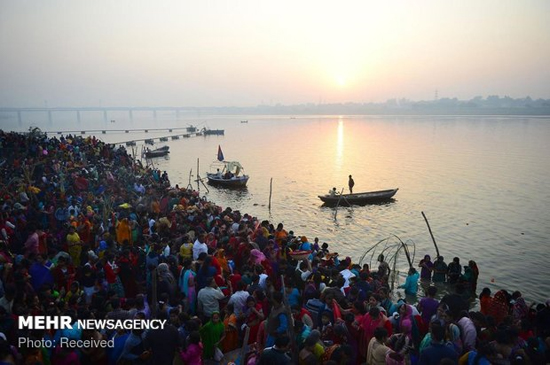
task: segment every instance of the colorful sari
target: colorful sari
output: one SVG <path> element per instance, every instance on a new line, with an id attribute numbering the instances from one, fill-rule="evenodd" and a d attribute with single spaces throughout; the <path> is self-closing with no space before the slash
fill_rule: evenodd
<path id="1" fill-rule="evenodd" d="M 489 306 L 488 311 L 488 315 L 492 316 L 495 320 L 495 324 L 500 324 L 509 313 L 509 308 L 508 301 L 506 295 L 503 290 L 499 290 L 492 299 Z"/>
<path id="2" fill-rule="evenodd" d="M 202 341 L 204 348 L 203 354 L 205 359 L 209 359 L 213 358 L 215 350 L 215 343 L 219 341 L 222 337 L 224 333 L 225 329 L 224 324 L 220 322 L 215 323 L 210 320 L 200 329 L 200 333 Z"/>
<path id="3" fill-rule="evenodd" d="M 366 358 L 368 345 L 370 341 L 374 336 L 374 332 L 376 328 L 380 327 L 384 327 L 388 330 L 388 334 L 391 334 L 392 328 L 391 324 L 388 320 L 386 316 L 380 313 L 377 318 L 374 318 L 369 314 L 364 315 L 360 324 L 361 330 L 361 338 L 359 344 L 359 349 L 361 358 Z"/>
<path id="4" fill-rule="evenodd" d="M 231 351 L 239 347 L 239 340 L 237 324 L 237 318 L 235 314 L 231 312 L 231 315 L 227 316 L 224 320 L 225 336 L 222 342 L 222 348 L 224 353 Z"/>
<path id="5" fill-rule="evenodd" d="M 195 314 L 196 299 L 195 282 L 195 273 L 190 269 L 186 269 L 181 272 L 178 285 L 181 291 L 181 292 L 185 294 L 189 304 L 189 310 L 191 315 Z"/>

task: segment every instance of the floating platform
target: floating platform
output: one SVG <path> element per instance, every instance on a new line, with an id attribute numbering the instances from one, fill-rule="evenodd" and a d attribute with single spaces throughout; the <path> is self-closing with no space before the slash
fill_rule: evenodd
<path id="1" fill-rule="evenodd" d="M 215 129 L 211 130 L 209 129 L 207 129 L 203 131 L 203 133 L 205 136 L 208 135 L 224 135 L 224 130 L 219 129 Z"/>

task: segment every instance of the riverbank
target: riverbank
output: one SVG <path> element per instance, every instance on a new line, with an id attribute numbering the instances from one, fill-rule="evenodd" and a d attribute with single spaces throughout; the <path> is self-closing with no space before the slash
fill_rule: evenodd
<path id="1" fill-rule="evenodd" d="M 11 315 L 24 315 L 48 312 L 86 317 L 92 311 L 96 319 L 139 312 L 152 317 L 178 315 L 174 321 L 175 327 L 207 324 L 213 314 L 197 294 L 208 287 L 219 288 L 223 296 L 231 303 L 243 292 L 243 298 L 253 297 L 266 319 L 281 300 L 278 293 L 284 292 L 287 303 L 311 311 L 311 327 L 323 329 L 322 314 L 328 311 L 332 325 L 337 325 L 338 311 L 363 315 L 367 309 L 380 308 L 388 317 L 407 304 L 391 301 L 389 277 L 394 268 L 384 264 L 390 257 L 380 258 L 375 268 L 359 267 L 348 257 L 339 257 L 329 246 L 307 237 L 307 233 L 288 231 L 283 226 L 210 202 L 195 191 L 172 186 L 166 172 L 144 166 L 131 158 L 124 148 L 115 148 L 93 137 L 69 136 L 51 139 L 36 130 L 27 135 L 0 132 L 2 191 L 2 242 L 0 252 L 2 258 L 3 308 Z M 489 298 L 487 313 L 497 313 L 501 322 L 516 306 L 521 296 L 514 295 L 514 303 L 501 294 Z M 449 295 L 442 299 L 450 309 L 449 315 L 458 320 L 469 306 L 461 295 Z M 311 259 L 298 262 L 292 259 L 291 250 L 312 251 Z M 463 288 L 476 293 L 474 275 L 459 278 Z M 419 289 L 412 269 L 406 290 Z M 526 309 L 515 320 L 527 320 L 538 314 Z M 262 350 L 269 339 L 256 338 Z M 160 347 L 152 349 L 153 356 L 161 356 Z M 15 341 L 14 334 L 7 334 L 9 342 Z M 406 300 L 414 304 L 415 295 Z M 434 272 L 441 274 L 441 266 Z M 212 305 L 224 306 L 216 301 Z"/>

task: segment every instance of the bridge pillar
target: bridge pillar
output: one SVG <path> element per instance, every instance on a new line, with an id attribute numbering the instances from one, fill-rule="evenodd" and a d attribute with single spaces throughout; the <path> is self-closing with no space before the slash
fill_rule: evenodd
<path id="1" fill-rule="evenodd" d="M 22 115 L 21 111 L 17 111 L 17 115 L 19 126 L 23 125 L 22 124 Z"/>
<path id="2" fill-rule="evenodd" d="M 130 121 L 133 121 L 133 112 L 130 108 L 129 113 L 129 117 Z"/>
<path id="3" fill-rule="evenodd" d="M 178 109 L 176 109 L 176 119 L 179 120 L 180 116 L 180 110 Z"/>
<path id="4" fill-rule="evenodd" d="M 157 111 L 155 108 L 153 111 L 153 115 L 155 120 L 157 119 Z"/>
<path id="5" fill-rule="evenodd" d="M 48 120 L 50 125 L 53 124 L 52 111 L 50 110 L 48 110 Z"/>
<path id="6" fill-rule="evenodd" d="M 104 110 L 103 113 L 104 117 L 104 121 L 106 124 L 108 120 L 107 111 L 108 110 Z"/>
<path id="7" fill-rule="evenodd" d="M 79 125 L 81 122 L 81 115 L 79 109 L 77 112 L 77 121 Z"/>

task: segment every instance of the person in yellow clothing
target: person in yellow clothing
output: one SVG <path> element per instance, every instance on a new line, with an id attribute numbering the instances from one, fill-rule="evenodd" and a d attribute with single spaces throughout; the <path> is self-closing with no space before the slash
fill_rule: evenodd
<path id="1" fill-rule="evenodd" d="M 80 237 L 76 232 L 76 228 L 72 225 L 69 227 L 69 231 L 66 237 L 69 254 L 75 267 L 78 267 L 80 264 L 80 256 L 82 248 L 81 246 L 82 244 Z"/>
<path id="2" fill-rule="evenodd" d="M 182 257 L 183 261 L 190 260 L 191 260 L 193 255 L 192 254 L 193 244 L 189 242 L 185 242 L 181 245 L 180 250 L 180 256 Z"/>
<path id="3" fill-rule="evenodd" d="M 279 248 L 280 248 L 284 239 L 285 241 L 288 237 L 288 233 L 284 228 L 283 223 L 279 223 L 274 233 L 275 239 L 276 242 Z"/>
<path id="4" fill-rule="evenodd" d="M 225 255 L 225 250 L 223 249 L 218 249 L 214 254 L 214 256 L 218 262 L 222 270 L 222 274 L 225 275 L 230 275 L 231 271 L 229 267 L 228 261 Z"/>
<path id="5" fill-rule="evenodd" d="M 308 336 L 305 341 L 309 345 L 309 350 L 315 357 L 320 364 L 320 362 L 325 352 L 325 347 L 321 341 L 321 335 L 320 331 L 315 329 L 311 331 L 311 332 Z M 309 354 L 303 353 L 301 358 L 302 362 L 307 358 Z"/>
<path id="6" fill-rule="evenodd" d="M 132 233 L 130 225 L 127 218 L 124 218 L 118 222 L 116 229 L 116 234 L 117 242 L 121 245 L 123 244 L 126 239 L 131 245 L 132 241 Z"/>

